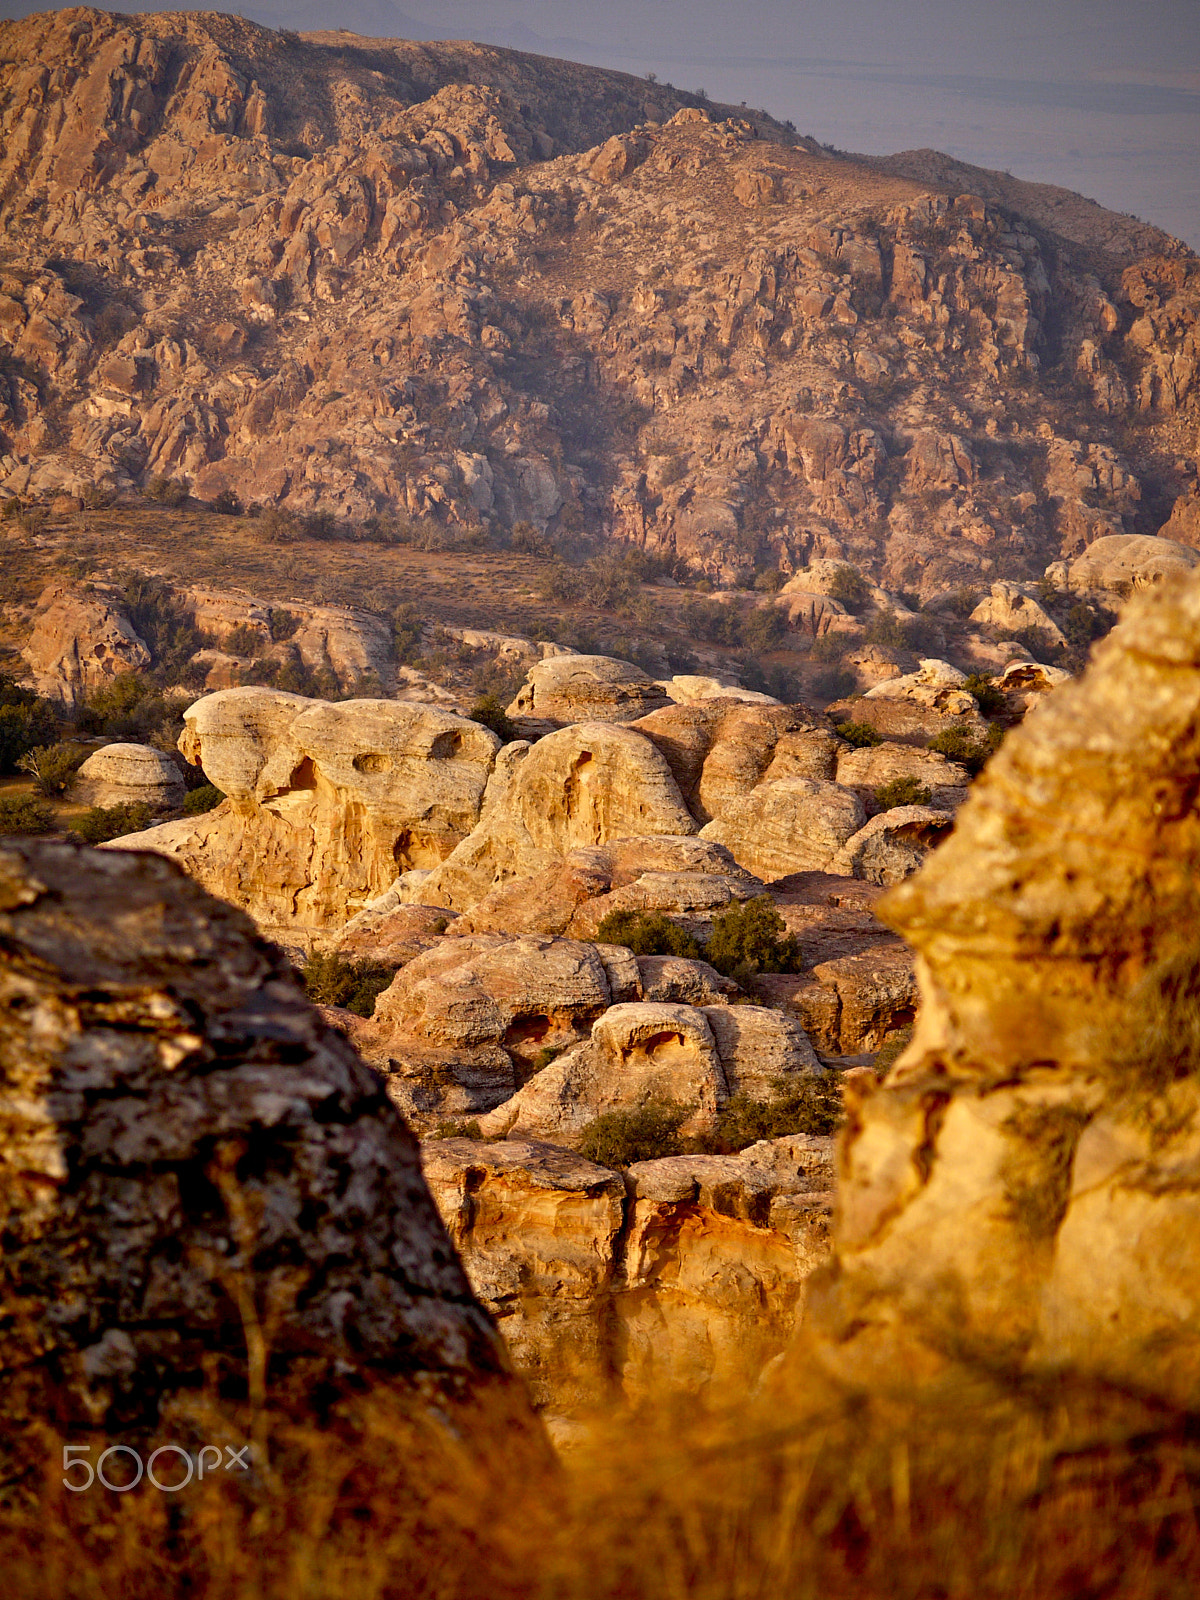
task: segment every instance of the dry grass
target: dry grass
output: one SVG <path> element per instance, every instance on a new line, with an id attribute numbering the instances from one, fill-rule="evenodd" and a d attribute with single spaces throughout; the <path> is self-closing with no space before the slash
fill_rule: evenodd
<path id="1" fill-rule="evenodd" d="M 46 1484 L 9 1514 L 0 1538 L 5 1593 L 15 1600 L 61 1594 L 80 1600 L 142 1600 L 183 1593 L 198 1600 L 352 1600 L 828 1600 L 1048 1600 L 1060 1596 L 1116 1600 L 1176 1600 L 1200 1587 L 1200 1448 L 1188 1425 L 1115 1396 L 1057 1386 L 1052 1393 L 950 1392 L 919 1405 L 854 1398 L 810 1377 L 786 1394 L 705 1411 L 693 1400 L 685 1410 L 600 1421 L 557 1467 L 531 1468 L 515 1437 L 486 1457 L 460 1433 L 378 1393 L 341 1412 L 323 1429 L 279 1422 L 271 1431 L 271 1470 L 254 1481 L 217 1477 L 172 1497 L 145 1490 L 72 1496 L 59 1487 L 56 1442 L 46 1433 Z"/>

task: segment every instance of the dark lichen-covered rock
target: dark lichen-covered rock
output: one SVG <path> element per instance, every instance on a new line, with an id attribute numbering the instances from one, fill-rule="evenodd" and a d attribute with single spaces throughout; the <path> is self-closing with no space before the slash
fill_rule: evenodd
<path id="1" fill-rule="evenodd" d="M 157 1427 L 180 1394 L 196 1389 L 311 1406 L 347 1387 L 397 1386 L 442 1408 L 492 1397 L 514 1418 L 532 1419 L 495 1331 L 472 1295 L 422 1180 L 415 1142 L 374 1076 L 305 1001 L 281 953 L 258 938 L 244 914 L 212 898 L 158 856 L 94 852 L 66 844 L 17 840 L 0 848 L 0 1215 L 4 1272 L 0 1295 L 0 1430 L 16 1453 L 27 1425 L 49 1418 L 73 1432 L 91 1427 L 124 1440 Z"/>

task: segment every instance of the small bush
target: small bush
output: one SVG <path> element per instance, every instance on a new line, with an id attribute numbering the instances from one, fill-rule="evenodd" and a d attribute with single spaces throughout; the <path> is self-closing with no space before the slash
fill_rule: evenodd
<path id="1" fill-rule="evenodd" d="M 209 782 L 186 794 L 183 807 L 184 814 L 190 816 L 203 814 L 215 808 L 225 800 L 225 794 Z"/>
<path id="2" fill-rule="evenodd" d="M 841 631 L 830 631 L 815 639 L 809 650 L 810 658 L 815 661 L 832 663 L 841 661 L 850 646 L 850 637 Z"/>
<path id="3" fill-rule="evenodd" d="M 680 1154 L 679 1129 L 689 1114 L 689 1108 L 670 1101 L 648 1103 L 630 1110 L 604 1113 L 586 1126 L 580 1136 L 579 1151 L 587 1159 L 610 1169 L 624 1169 L 638 1162 Z"/>
<path id="4" fill-rule="evenodd" d="M 432 1137 L 436 1139 L 465 1138 L 477 1142 L 482 1141 L 483 1135 L 478 1120 L 451 1120 L 440 1123 Z"/>
<path id="5" fill-rule="evenodd" d="M 221 647 L 226 653 L 240 657 L 254 657 L 262 644 L 262 637 L 258 630 L 244 623 L 236 626 L 227 633 L 221 642 Z"/>
<path id="6" fill-rule="evenodd" d="M 848 722 L 836 725 L 835 732 L 845 741 L 856 748 L 865 748 L 877 746 L 884 742 L 883 736 L 870 724 L 865 722 Z"/>
<path id="7" fill-rule="evenodd" d="M 309 956 L 300 975 L 309 999 L 315 1004 L 342 1008 L 366 1018 L 373 1015 L 377 997 L 390 986 L 398 969 L 395 965 L 369 960 L 350 960 L 336 952 L 315 952 Z"/>
<path id="8" fill-rule="evenodd" d="M 36 747 L 22 757 L 19 764 L 21 769 L 32 777 L 36 791 L 45 798 L 53 798 L 66 792 L 88 752 L 76 745 L 60 742 L 52 745 Z"/>
<path id="9" fill-rule="evenodd" d="M 470 719 L 490 728 L 505 744 L 519 737 L 517 728 L 507 715 L 504 705 L 494 693 L 483 694 L 469 713 Z"/>
<path id="10" fill-rule="evenodd" d="M 731 1097 L 721 1109 L 714 1135 L 702 1142 L 713 1153 L 735 1153 L 760 1140 L 778 1138 L 793 1134 L 827 1135 L 836 1131 L 842 1120 L 841 1086 L 838 1076 L 832 1072 L 816 1076 L 791 1075 L 774 1079 L 774 1096 L 768 1101 L 755 1100 L 742 1093 Z"/>
<path id="11" fill-rule="evenodd" d="M 31 795 L 0 795 L 0 835 L 23 834 L 44 834 L 53 827 L 52 815 L 49 808 Z"/>
<path id="12" fill-rule="evenodd" d="M 189 498 L 190 487 L 186 479 L 173 479 L 164 475 L 157 475 L 150 480 L 145 489 L 146 497 L 155 503 L 173 509 L 177 509 L 183 506 Z"/>
<path id="13" fill-rule="evenodd" d="M 906 630 L 891 609 L 880 609 L 871 620 L 865 631 L 864 638 L 866 643 L 891 651 L 897 651 L 905 648 L 907 641 Z"/>
<path id="14" fill-rule="evenodd" d="M 944 730 L 929 741 L 928 748 L 964 766 L 971 775 L 977 775 L 982 769 L 991 753 L 998 745 L 1002 732 L 989 738 L 988 744 L 981 744 L 972 737 L 968 730 L 960 725 L 955 725 Z"/>
<path id="15" fill-rule="evenodd" d="M 831 598 L 851 611 L 856 611 L 864 605 L 868 597 L 869 587 L 862 574 L 852 567 L 844 565 L 835 572 L 829 586 L 828 592 Z"/>
<path id="16" fill-rule="evenodd" d="M 814 674 L 811 680 L 812 693 L 817 697 L 826 701 L 835 701 L 851 695 L 857 689 L 857 680 L 853 671 L 843 667 L 832 667 Z"/>
<path id="17" fill-rule="evenodd" d="M 285 608 L 272 607 L 270 613 L 270 634 L 273 642 L 282 642 L 294 636 L 300 625 L 300 619 L 296 614 Z"/>
<path id="18" fill-rule="evenodd" d="M 212 510 L 218 514 L 227 515 L 239 515 L 243 509 L 239 498 L 230 489 L 226 488 L 221 490 L 212 503 Z"/>
<path id="19" fill-rule="evenodd" d="M 421 658 L 423 647 L 424 616 L 416 605 L 406 604 L 396 608 L 392 618 L 393 652 L 397 663 L 411 665 Z"/>
<path id="20" fill-rule="evenodd" d="M 88 844 L 96 845 L 117 838 L 143 831 L 151 825 L 152 815 L 149 806 L 143 803 L 123 803 L 109 808 L 94 807 L 69 825 Z"/>
<path id="21" fill-rule="evenodd" d="M 57 721 L 52 708 L 31 691 L 20 686 L 10 677 L 0 674 L 0 774 L 15 774 L 19 769 L 19 761 L 36 746 L 52 744 L 56 737 Z"/>
<path id="22" fill-rule="evenodd" d="M 986 717 L 994 716 L 1006 710 L 1006 701 L 1002 692 L 996 688 L 989 675 L 976 673 L 970 675 L 963 686 L 967 692 L 974 696 L 981 712 Z"/>
<path id="23" fill-rule="evenodd" d="M 691 959 L 702 959 L 703 953 L 700 945 L 694 937 L 660 912 L 645 913 L 631 910 L 617 910 L 606 915 L 597 928 L 596 942 L 628 946 L 636 955 L 673 955 Z"/>
<path id="24" fill-rule="evenodd" d="M 795 937 L 787 932 L 786 925 L 769 897 L 764 894 L 742 904 L 732 904 L 715 917 L 704 953 L 705 959 L 720 972 L 740 982 L 758 972 L 797 972 L 801 970 L 801 958 Z"/>
<path id="25" fill-rule="evenodd" d="M 874 796 L 877 805 L 883 810 L 912 805 L 928 805 L 932 797 L 931 790 L 920 783 L 918 779 L 910 776 L 895 779 L 890 782 L 875 789 Z"/>
<path id="26" fill-rule="evenodd" d="M 887 1038 L 876 1055 L 873 1065 L 877 1076 L 881 1078 L 887 1073 L 910 1043 L 913 1035 L 913 1025 L 909 1024 Z"/>

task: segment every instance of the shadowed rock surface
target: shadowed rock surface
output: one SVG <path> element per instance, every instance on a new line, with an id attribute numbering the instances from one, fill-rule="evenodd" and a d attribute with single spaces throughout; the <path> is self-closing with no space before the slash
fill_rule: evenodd
<path id="1" fill-rule="evenodd" d="M 953 835 L 922 870 L 881 902 L 881 912 L 917 949 L 922 1004 L 915 1038 L 882 1087 L 854 1096 L 841 1154 L 837 1261 L 824 1277 L 815 1327 L 834 1366 L 877 1385 L 951 1371 L 961 1362 L 997 1372 L 1049 1375 L 1065 1370 L 1193 1409 L 1200 1403 L 1200 1276 L 1195 1248 L 1200 1209 L 1200 581 L 1193 577 L 1135 604 L 1080 682 L 1061 688 L 1012 735 L 972 792 Z"/>
<path id="2" fill-rule="evenodd" d="M 309 1406 L 348 1383 L 401 1385 L 436 1406 L 496 1399 L 519 1431 L 531 1419 L 500 1342 L 470 1291 L 421 1178 L 416 1144 L 373 1075 L 304 1001 L 282 955 L 257 938 L 243 914 L 214 900 L 157 857 L 104 854 L 55 843 L 6 841 L 0 851 L 0 1066 L 3 1082 L 0 1194 L 5 1272 L 0 1341 L 5 1449 L 11 1464 L 30 1425 L 52 1417 L 64 1429 L 129 1439 L 171 1417 L 173 1405 L 206 1381 Z"/>

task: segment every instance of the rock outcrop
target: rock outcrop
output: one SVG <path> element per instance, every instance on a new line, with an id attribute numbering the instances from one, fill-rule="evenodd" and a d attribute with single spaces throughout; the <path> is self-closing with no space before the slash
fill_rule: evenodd
<path id="1" fill-rule="evenodd" d="M 174 859 L 205 887 L 253 913 L 262 925 L 301 935 L 341 924 L 392 885 L 399 871 L 430 868 L 451 855 L 478 820 L 500 741 L 487 728 L 452 714 L 407 702 L 372 700 L 327 703 L 265 688 L 239 688 L 204 697 L 187 710 L 180 749 L 229 798 L 214 811 L 114 841 L 113 849 L 153 849 Z"/>
<path id="2" fill-rule="evenodd" d="M 145 804 L 158 813 L 181 807 L 187 793 L 182 773 L 170 757 L 152 746 L 120 742 L 105 746 L 87 758 L 80 767 L 71 789 L 71 796 L 76 802 L 91 806 L 110 807 L 122 804 Z"/>
<path id="3" fill-rule="evenodd" d="M 535 737 L 573 723 L 593 722 L 630 723 L 668 702 L 668 693 L 634 665 L 607 656 L 561 656 L 536 663 L 506 712 L 524 736 Z"/>
<path id="4" fill-rule="evenodd" d="M 493 1313 L 519 1370 L 553 1426 L 624 1400 L 636 1402 L 755 1382 L 768 1362 L 784 1349 L 799 1319 L 806 1278 L 827 1254 L 831 1204 L 833 1139 L 794 1135 L 753 1145 L 737 1156 L 668 1158 L 634 1165 L 624 1177 L 560 1147 L 522 1138 L 483 1143 L 458 1138 L 428 1141 L 421 1147 L 425 1176 L 476 1292 Z"/>
<path id="5" fill-rule="evenodd" d="M 52 583 L 39 596 L 32 634 L 22 652 L 34 688 L 44 697 L 70 707 L 123 673 L 142 669 L 150 665 L 151 654 L 117 605 L 99 596 L 85 596 L 60 583 Z"/>
<path id="6" fill-rule="evenodd" d="M 1193 577 L 1134 603 L 1079 682 L 1060 689 L 1007 743 L 973 790 L 953 836 L 918 875 L 891 891 L 880 910 L 918 949 L 922 1002 L 914 1041 L 880 1087 L 853 1095 L 840 1155 L 838 1255 L 817 1299 L 816 1330 L 826 1357 L 844 1373 L 883 1386 L 972 1367 L 993 1374 L 1073 1375 L 1194 1410 L 1200 1398 L 1200 1280 L 1190 1242 L 1197 1225 L 1200 1030 L 1197 1025 L 1200 828 L 1195 802 L 1200 743 L 1200 579 Z"/>
<path id="7" fill-rule="evenodd" d="M 422 1181 L 416 1145 L 372 1074 L 306 1004 L 281 954 L 257 938 L 248 920 L 154 857 L 104 854 L 58 843 L 5 841 L 0 853 L 0 1055 L 5 1083 L 2 1193 L 6 1232 L 1 1356 L 6 1473 L 44 1470 L 44 1435 L 36 1432 L 35 1460 L 21 1460 L 24 1443 L 52 1417 L 75 1438 L 190 1438 L 189 1410 L 204 1383 L 259 1393 L 268 1381 L 276 1403 L 309 1415 L 313 1391 L 369 1385 L 408 1391 L 411 1405 L 455 1406 L 483 1451 L 532 1433 L 532 1419 L 489 1319 L 474 1300 Z M 254 1343 L 246 1305 L 270 1309 L 269 1352 Z M 469 1421 L 467 1407 L 495 1406 L 491 1422 Z"/>

